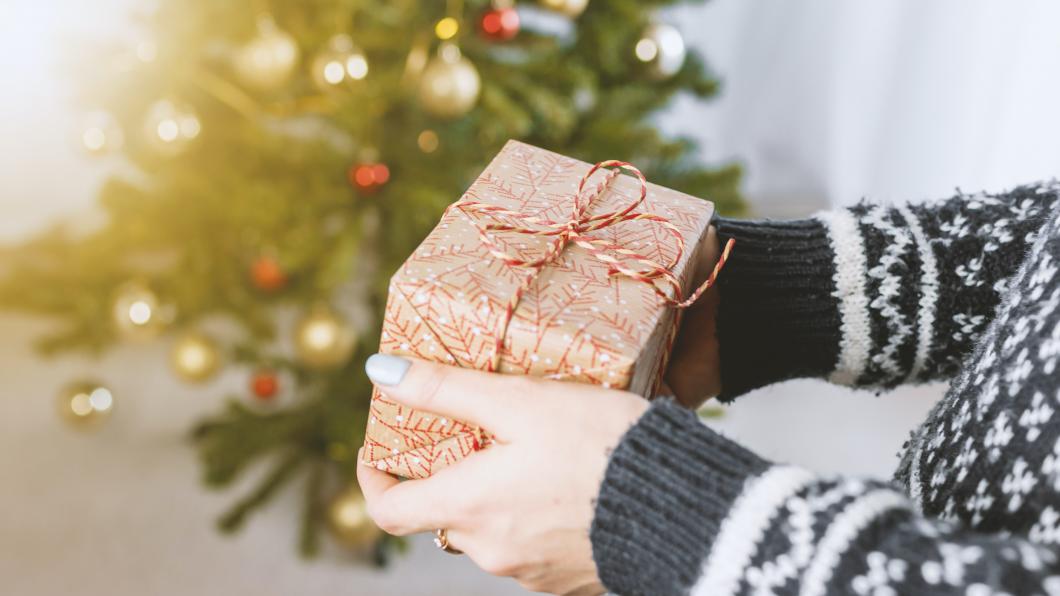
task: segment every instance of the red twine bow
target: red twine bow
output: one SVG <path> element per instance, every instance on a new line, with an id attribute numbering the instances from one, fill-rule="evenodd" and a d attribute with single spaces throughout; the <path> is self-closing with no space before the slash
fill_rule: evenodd
<path id="1" fill-rule="evenodd" d="M 686 298 L 683 294 L 679 281 L 672 271 L 683 255 L 685 244 L 679 229 L 662 216 L 634 211 L 646 198 L 647 182 L 640 170 L 627 162 L 608 160 L 596 164 L 584 175 L 573 198 L 570 218 L 565 221 L 556 221 L 515 211 L 499 206 L 473 201 L 462 201 L 452 205 L 469 215 L 479 214 L 494 217 L 511 217 L 538 227 L 525 227 L 502 223 L 482 224 L 472 218 L 481 240 L 492 256 L 511 266 L 528 268 L 527 274 L 509 300 L 498 331 L 489 370 L 497 371 L 507 331 L 521 298 L 546 265 L 558 257 L 569 243 L 574 243 L 587 251 L 592 257 L 608 266 L 609 275 L 622 275 L 649 285 L 665 306 L 687 309 L 712 285 L 728 258 L 735 241 L 729 238 L 709 278 Z M 671 262 L 665 265 L 620 245 L 589 236 L 591 232 L 624 222 L 638 220 L 654 221 L 672 234 L 678 247 Z M 623 169 L 638 178 L 640 185 L 639 197 L 622 209 L 594 216 L 588 214 L 589 208 Z M 494 238 L 493 232 L 506 232 L 555 238 L 540 258 L 528 260 L 504 251 Z M 613 168 L 592 190 L 583 202 L 582 195 L 591 176 L 600 168 Z M 641 268 L 629 267 L 630 262 L 638 264 Z M 665 288 L 672 290 L 672 297 L 666 293 Z M 663 281 L 662 289 L 655 280 Z"/>

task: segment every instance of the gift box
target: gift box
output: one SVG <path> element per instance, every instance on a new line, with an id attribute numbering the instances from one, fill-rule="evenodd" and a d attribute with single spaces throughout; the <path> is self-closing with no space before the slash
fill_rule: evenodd
<path id="1" fill-rule="evenodd" d="M 658 389 L 677 330 L 681 311 L 699 295 L 689 287 L 714 208 L 710 202 L 647 182 L 629 163 L 604 162 L 596 166 L 511 140 L 392 277 L 379 351 L 504 374 L 530 375 L 625 389 L 649 397 Z M 377 468 L 407 478 L 424 478 L 489 444 L 488 430 L 397 404 L 378 388 L 374 390 L 362 458 Z"/>

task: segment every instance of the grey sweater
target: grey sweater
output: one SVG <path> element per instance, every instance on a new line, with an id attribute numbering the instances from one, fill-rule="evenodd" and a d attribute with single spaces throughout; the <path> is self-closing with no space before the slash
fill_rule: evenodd
<path id="1" fill-rule="evenodd" d="M 1060 595 L 1060 334 L 1060 184 L 1053 182 L 995 195 L 959 195 L 945 201 L 893 207 L 865 203 L 794 222 L 719 222 L 719 236 L 737 238 L 735 251 L 721 279 L 718 322 L 723 398 L 728 400 L 757 387 L 791 377 L 818 377 L 846 385 L 881 389 L 907 383 L 947 378 L 950 390 L 909 440 L 893 481 L 819 475 L 797 467 L 769 462 L 711 430 L 691 413 L 664 399 L 654 403 L 614 450 L 597 500 L 591 534 L 594 556 L 604 585 L 618 594 L 805 594 L 869 594 Z"/>

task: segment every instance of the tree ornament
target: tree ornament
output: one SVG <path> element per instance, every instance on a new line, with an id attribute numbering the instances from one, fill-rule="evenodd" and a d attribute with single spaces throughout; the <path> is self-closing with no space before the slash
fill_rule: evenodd
<path id="1" fill-rule="evenodd" d="M 686 52 L 685 42 L 679 31 L 672 26 L 662 23 L 655 23 L 646 28 L 639 41 L 635 45 L 634 52 L 637 59 L 648 65 L 648 71 L 653 77 L 661 79 L 670 77 L 677 73 L 684 63 Z"/>
<path id="2" fill-rule="evenodd" d="M 440 142 L 438 134 L 434 131 L 430 129 L 424 129 L 417 137 L 417 144 L 420 150 L 425 153 L 432 153 L 438 149 Z"/>
<path id="3" fill-rule="evenodd" d="M 390 175 L 389 169 L 384 163 L 378 163 L 369 162 L 352 165 L 348 172 L 348 177 L 350 184 L 354 186 L 360 192 L 366 194 L 371 194 L 375 192 L 388 182 Z"/>
<path id="4" fill-rule="evenodd" d="M 172 99 L 163 99 L 156 102 L 148 109 L 144 122 L 144 132 L 147 143 L 157 152 L 164 155 L 175 155 L 184 151 L 201 132 L 201 123 L 194 109 L 190 106 Z"/>
<path id="5" fill-rule="evenodd" d="M 162 329 L 167 318 L 158 297 L 147 285 L 137 281 L 132 281 L 124 284 L 115 291 L 112 306 L 112 316 L 115 327 L 121 336 L 130 339 L 142 339 L 155 336 Z"/>
<path id="6" fill-rule="evenodd" d="M 170 363 L 173 370 L 181 379 L 194 383 L 205 381 L 213 377 L 220 368 L 221 359 L 217 345 L 211 338 L 201 333 L 193 332 L 184 335 L 175 342 L 170 355 Z"/>
<path id="7" fill-rule="evenodd" d="M 250 272 L 252 281 L 255 287 L 265 292 L 275 292 L 285 287 L 287 283 L 287 276 L 276 259 L 270 256 L 260 256 L 255 259 L 251 265 Z"/>
<path id="8" fill-rule="evenodd" d="M 372 521 L 368 515 L 365 500 L 358 487 L 351 485 L 336 496 L 331 502 L 328 509 L 328 525 L 337 541 L 346 547 L 355 548 L 369 547 L 382 535 L 381 531 Z"/>
<path id="9" fill-rule="evenodd" d="M 455 118 L 463 115 L 472 109 L 477 101 L 481 86 L 479 73 L 472 63 L 461 55 L 459 48 L 452 44 L 442 44 L 437 55 L 427 65 L 420 80 L 419 97 L 424 109 L 433 115 L 444 118 Z"/>
<path id="10" fill-rule="evenodd" d="M 589 0 L 541 0 L 543 5 L 549 9 L 573 18 L 582 14 L 588 5 Z"/>
<path id="11" fill-rule="evenodd" d="M 355 339 L 352 329 L 340 315 L 331 309 L 323 306 L 319 306 L 314 308 L 297 323 L 294 334 L 294 342 L 297 355 L 304 364 L 312 368 L 328 368 L 343 364 L 349 357 L 355 345 Z"/>
<path id="12" fill-rule="evenodd" d="M 520 30 L 520 18 L 518 13 L 512 6 L 500 6 L 496 6 L 484 12 L 481 16 L 479 22 L 480 31 L 487 39 L 498 41 L 505 41 L 514 38 Z"/>
<path id="13" fill-rule="evenodd" d="M 62 388 L 58 394 L 57 403 L 60 414 L 73 428 L 86 429 L 98 426 L 110 417 L 114 404 L 114 398 L 112 392 L 100 383 L 95 381 L 85 380 L 71 383 Z"/>
<path id="14" fill-rule="evenodd" d="M 239 80 L 246 85 L 261 90 L 274 90 L 287 82 L 297 65 L 299 54 L 298 45 L 292 36 L 278 27 L 272 17 L 266 14 L 258 18 L 256 35 L 244 45 L 237 49 L 233 57 L 233 66 Z"/>
<path id="15" fill-rule="evenodd" d="M 91 155 L 102 155 L 118 151 L 124 145 L 124 136 L 121 127 L 113 116 L 104 111 L 97 111 L 87 114 L 84 120 L 79 141 L 83 149 Z"/>
<path id="16" fill-rule="evenodd" d="M 332 90 L 346 83 L 362 80 L 367 76 L 369 68 L 367 58 L 360 48 L 355 45 L 351 37 L 343 34 L 339 34 L 332 37 L 324 50 L 317 54 L 313 61 L 311 69 L 314 81 L 323 91 Z"/>
<path id="17" fill-rule="evenodd" d="M 256 399 L 265 402 L 271 401 L 277 394 L 279 387 L 279 380 L 276 372 L 270 369 L 259 369 L 253 373 L 250 383 L 251 390 Z"/>

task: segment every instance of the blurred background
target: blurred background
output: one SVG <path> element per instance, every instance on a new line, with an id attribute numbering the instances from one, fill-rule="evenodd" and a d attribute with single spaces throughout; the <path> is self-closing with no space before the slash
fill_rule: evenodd
<path id="1" fill-rule="evenodd" d="M 437 552 L 425 536 L 402 546 L 382 539 L 366 520 L 350 472 L 368 398 L 360 366 L 377 341 L 378 313 L 388 276 L 506 138 L 519 138 L 588 160 L 630 158 L 654 180 L 714 200 L 724 213 L 793 218 L 864 197 L 887 201 L 935 198 L 963 190 L 996 189 L 1055 175 L 1060 156 L 1059 7 L 1049 2 L 786 2 L 723 0 L 690 3 L 583 0 L 499 2 L 338 0 L 209 2 L 205 0 L 8 0 L 0 6 L 0 50 L 7 79 L 0 100 L 0 519 L 0 570 L 8 594 L 226 594 L 253 590 L 261 594 L 519 594 L 515 584 L 482 575 L 466 560 Z M 945 388 L 907 388 L 880 397 L 799 380 L 747 395 L 712 423 L 767 456 L 823 471 L 888 477 L 904 439 Z"/>

